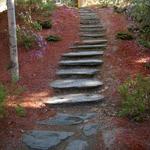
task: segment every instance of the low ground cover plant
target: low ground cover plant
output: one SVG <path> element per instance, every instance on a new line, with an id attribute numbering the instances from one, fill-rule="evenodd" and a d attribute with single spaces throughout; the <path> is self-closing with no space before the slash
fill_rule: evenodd
<path id="1" fill-rule="evenodd" d="M 117 39 L 126 40 L 133 40 L 134 39 L 132 35 L 130 33 L 126 32 L 118 32 L 116 36 Z"/>
<path id="2" fill-rule="evenodd" d="M 46 37 L 46 40 L 49 42 L 56 42 L 61 40 L 61 37 L 60 37 L 56 35 L 50 35 Z"/>
<path id="3" fill-rule="evenodd" d="M 150 77 L 145 77 L 139 74 L 139 75 L 136 76 L 135 79 L 131 79 L 131 78 L 126 81 L 121 85 L 119 86 L 118 90 L 123 100 L 122 102 L 121 109 L 119 113 L 120 116 L 125 116 L 131 119 L 136 121 L 140 121 L 144 119 L 146 116 L 150 114 Z"/>

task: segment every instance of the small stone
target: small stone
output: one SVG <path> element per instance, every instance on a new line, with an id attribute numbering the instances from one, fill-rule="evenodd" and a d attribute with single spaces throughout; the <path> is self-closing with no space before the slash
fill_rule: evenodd
<path id="1" fill-rule="evenodd" d="M 96 134 L 98 129 L 98 125 L 96 124 L 88 124 L 83 127 L 83 131 L 86 136 L 90 136 Z"/>
<path id="2" fill-rule="evenodd" d="M 89 147 L 87 142 L 79 139 L 80 140 L 75 140 L 69 143 L 65 150 L 89 150 Z"/>
<path id="3" fill-rule="evenodd" d="M 58 132 L 54 131 L 38 130 L 34 130 L 32 131 L 27 133 L 23 135 L 23 143 L 29 147 L 29 148 L 37 150 L 46 150 L 54 148 L 56 146 L 61 143 L 61 141 L 65 140 L 66 139 L 74 134 L 73 132 Z"/>
<path id="4" fill-rule="evenodd" d="M 92 119 L 92 118 L 96 117 L 96 113 L 89 113 L 78 115 L 72 115 L 64 113 L 59 113 L 54 117 L 52 117 L 46 120 L 36 122 L 39 124 L 48 125 L 74 125 L 79 124 L 84 122 L 84 120 Z"/>

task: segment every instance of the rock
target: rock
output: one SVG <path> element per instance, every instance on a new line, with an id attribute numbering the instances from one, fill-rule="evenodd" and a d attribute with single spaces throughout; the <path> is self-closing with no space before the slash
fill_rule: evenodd
<path id="1" fill-rule="evenodd" d="M 39 124 L 48 125 L 74 125 L 82 123 L 86 120 L 92 119 L 92 118 L 96 117 L 96 113 L 90 113 L 75 115 L 77 114 L 73 115 L 64 113 L 59 113 L 54 117 L 52 117 L 48 119 L 41 121 L 36 122 Z"/>
<path id="2" fill-rule="evenodd" d="M 88 150 L 89 149 L 88 144 L 87 142 L 79 139 L 80 140 L 75 140 L 69 143 L 65 150 Z"/>
<path id="3" fill-rule="evenodd" d="M 90 75 L 88 76 L 92 75 L 95 75 L 99 70 L 98 69 L 94 69 L 88 68 L 90 69 L 86 69 L 82 68 L 84 69 L 80 68 L 76 68 L 74 69 L 62 69 L 58 71 L 57 72 L 56 74 L 60 76 L 64 76 L 68 75 L 66 76 L 71 75 Z"/>
<path id="4" fill-rule="evenodd" d="M 86 48 L 106 48 L 106 45 L 104 44 L 96 44 L 94 45 L 87 44 L 83 45 L 75 45 L 69 48 L 73 49 Z M 95 35 L 94 34 L 94 36 L 95 36 Z"/>
<path id="5" fill-rule="evenodd" d="M 83 127 L 83 131 L 86 136 L 90 136 L 96 134 L 98 129 L 98 125 L 96 124 L 88 124 Z"/>
<path id="6" fill-rule="evenodd" d="M 60 65 L 69 66 L 95 66 L 100 65 L 104 62 L 102 60 L 98 59 L 83 59 L 85 60 L 79 59 L 81 60 L 63 60 L 59 62 Z"/>
<path id="7" fill-rule="evenodd" d="M 58 96 L 53 97 L 47 100 L 45 104 L 50 105 L 66 104 L 70 104 L 81 103 L 88 103 L 101 102 L 104 98 L 104 96 L 97 94 L 86 94 L 82 93 L 84 94 L 80 93 L 82 94 L 70 94 Z"/>
<path id="8" fill-rule="evenodd" d="M 80 25 L 80 28 L 102 28 L 104 26 L 101 24 L 97 24 L 93 25 Z"/>
<path id="9" fill-rule="evenodd" d="M 29 147 L 30 148 L 36 150 L 48 150 L 52 149 L 56 146 L 61 143 L 61 141 L 65 140 L 66 139 L 74 134 L 73 132 L 61 132 L 41 130 L 34 130 L 32 131 L 27 133 L 23 135 L 23 143 Z"/>
<path id="10" fill-rule="evenodd" d="M 94 40 L 96 39 L 92 40 L 82 40 L 80 43 L 80 41 L 76 44 L 102 44 L 107 43 L 107 40 L 106 39 L 102 39 Z"/>
<path id="11" fill-rule="evenodd" d="M 94 51 L 79 51 L 66 53 L 62 56 L 69 57 L 81 57 L 84 56 L 82 57 L 91 56 L 95 56 L 102 55 L 105 53 L 102 51 L 96 51 L 92 50 Z"/>
<path id="12" fill-rule="evenodd" d="M 98 33 L 80 33 L 80 37 L 84 37 L 95 38 L 100 38 L 105 36 L 106 35 L 102 33 L 96 34 Z"/>
<path id="13" fill-rule="evenodd" d="M 90 88 L 95 88 L 103 85 L 103 83 L 96 79 L 63 79 L 65 80 L 61 79 L 63 80 L 56 80 L 51 83 L 50 86 L 56 89 L 70 89 L 70 88 L 74 89 L 78 89 L 85 88 L 83 89 Z"/>

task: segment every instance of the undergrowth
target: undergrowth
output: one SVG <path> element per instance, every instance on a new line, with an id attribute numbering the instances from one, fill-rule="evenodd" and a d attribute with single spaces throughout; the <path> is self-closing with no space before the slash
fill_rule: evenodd
<path id="1" fill-rule="evenodd" d="M 61 40 L 61 37 L 60 37 L 56 35 L 48 35 L 50 36 L 46 37 L 46 40 L 49 42 L 56 42 Z"/>
<path id="2" fill-rule="evenodd" d="M 132 35 L 130 33 L 126 32 L 118 32 L 116 36 L 117 39 L 126 40 L 133 40 L 134 39 Z"/>
<path id="3" fill-rule="evenodd" d="M 5 113 L 5 100 L 7 93 L 6 95 L 6 90 L 4 86 L 1 84 L 0 85 L 0 118 L 4 117 Z"/>
<path id="4" fill-rule="evenodd" d="M 120 86 L 118 90 L 120 94 L 123 99 L 123 100 L 120 112 L 119 113 L 120 116 L 126 116 L 133 120 L 138 121 L 144 120 L 145 117 L 150 114 L 150 77 L 145 77 L 141 75 L 138 75 L 134 78 L 136 79 L 131 79 L 131 78 L 126 81 L 121 85 Z"/>

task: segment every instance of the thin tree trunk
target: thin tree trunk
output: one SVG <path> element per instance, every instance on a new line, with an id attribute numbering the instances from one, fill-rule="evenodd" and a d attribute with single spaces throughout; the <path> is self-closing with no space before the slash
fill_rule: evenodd
<path id="1" fill-rule="evenodd" d="M 7 0 L 7 7 L 8 19 L 9 35 L 10 48 L 10 52 L 11 66 L 12 66 L 11 71 L 12 80 L 19 80 L 19 71 L 18 56 L 17 42 L 16 29 L 16 24 L 15 11 L 15 7 L 14 0 Z"/>

